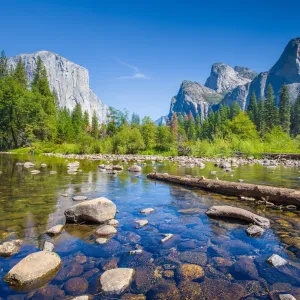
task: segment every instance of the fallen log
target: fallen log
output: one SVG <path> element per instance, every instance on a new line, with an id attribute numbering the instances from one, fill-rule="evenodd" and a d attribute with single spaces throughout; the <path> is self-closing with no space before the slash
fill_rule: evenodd
<path id="1" fill-rule="evenodd" d="M 180 176 L 170 175 L 166 173 L 159 173 L 153 172 L 149 174 L 148 173 L 147 178 L 183 185 L 200 188 L 206 190 L 222 194 L 226 194 L 230 195 L 239 196 L 253 197 L 257 199 L 261 199 L 264 198 L 269 200 L 267 201 L 277 204 L 290 205 L 294 205 L 300 208 L 300 192 L 299 190 L 260 185 L 245 183 L 232 182 L 220 180 L 207 179 L 203 177 L 199 178 L 193 178 Z"/>
<path id="2" fill-rule="evenodd" d="M 226 206 L 213 206 L 206 211 L 207 216 L 218 217 L 222 217 L 229 218 L 238 219 L 246 221 L 250 223 L 254 223 L 259 226 L 267 228 L 270 227 L 270 221 L 266 218 L 262 217 L 244 209 L 239 208 L 225 205 Z"/>

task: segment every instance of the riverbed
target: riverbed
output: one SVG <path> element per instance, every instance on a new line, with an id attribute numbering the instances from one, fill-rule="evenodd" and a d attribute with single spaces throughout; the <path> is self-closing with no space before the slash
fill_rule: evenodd
<path id="1" fill-rule="evenodd" d="M 0 296 L 4 299 L 67 299 L 79 295 L 91 295 L 92 299 L 105 299 L 101 292 L 98 279 L 105 270 L 119 267 L 135 268 L 135 278 L 130 287 L 118 298 L 131 299 L 276 299 L 278 294 L 290 294 L 300 300 L 300 214 L 298 210 L 280 210 L 250 201 L 242 201 L 235 197 L 213 194 L 200 190 L 153 181 L 146 178 L 147 174 L 154 171 L 178 175 L 203 176 L 207 178 L 268 185 L 298 189 L 300 185 L 300 168 L 296 166 L 277 165 L 273 168 L 253 163 L 234 166 L 229 173 L 210 162 L 205 162 L 205 168 L 190 164 L 183 165 L 175 161 L 153 160 L 137 161 L 142 168 L 142 173 L 127 172 L 127 168 L 135 161 L 111 162 L 96 160 L 78 160 L 80 164 L 78 172 L 68 172 L 67 165 L 75 159 L 60 157 L 0 154 L 0 243 L 14 239 L 21 239 L 25 241 L 18 253 L 9 258 L 0 258 Z M 84 224 L 80 225 L 70 224 L 66 225 L 62 233 L 53 239 L 44 232 L 53 225 L 65 223 L 64 210 L 78 203 L 71 199 L 77 195 L 86 196 L 90 199 L 105 197 L 111 200 L 116 204 L 118 211 L 116 218 L 119 222 L 116 233 L 106 245 L 96 245 L 94 232 L 98 226 Z M 3 278 L 10 269 L 28 254 L 39 251 L 46 239 L 55 245 L 54 251 L 59 254 L 63 262 L 61 269 L 55 278 L 44 287 L 33 291 L 16 291 L 4 282 Z M 238 221 L 209 218 L 205 213 L 210 206 L 223 204 L 243 208 L 270 219 L 272 225 L 259 237 L 249 237 L 245 231 L 249 224 Z M 187 279 L 181 268 L 184 265 L 201 266 L 203 273 L 201 277 Z M 270 266 L 266 261 L 272 254 L 278 254 L 289 262 L 283 269 Z M 123 165 L 124 170 L 116 174 L 99 171 L 98 165 L 110 163 Z M 79 284 L 75 294 L 68 281 L 73 278 L 82 278 L 86 284 Z M 145 227 L 137 229 L 135 223 L 136 219 L 146 219 L 150 222 Z M 146 216 L 139 213 L 142 209 L 152 207 L 154 212 Z M 174 234 L 168 242 L 161 243 L 164 234 Z M 21 164 L 29 161 L 36 165 L 27 169 Z M 143 250 L 141 254 L 129 255 L 132 250 Z M 32 174 L 31 170 L 39 170 L 39 174 Z"/>

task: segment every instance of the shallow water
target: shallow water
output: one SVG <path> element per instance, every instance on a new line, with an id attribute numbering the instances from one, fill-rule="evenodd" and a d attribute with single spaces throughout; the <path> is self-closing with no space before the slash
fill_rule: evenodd
<path id="1" fill-rule="evenodd" d="M 162 293 L 170 299 L 199 299 L 200 295 L 206 299 L 269 299 L 278 293 L 290 293 L 300 298 L 299 238 L 300 218 L 299 211 L 279 211 L 249 202 L 242 202 L 236 198 L 212 194 L 202 191 L 148 180 L 145 175 L 153 170 L 172 174 L 200 176 L 236 181 L 242 179 L 247 182 L 286 187 L 299 188 L 300 180 L 300 169 L 280 167 L 273 170 L 260 166 L 247 165 L 234 169 L 234 173 L 227 173 L 208 163 L 205 169 L 180 167 L 166 162 L 154 164 L 147 162 L 141 174 L 133 174 L 124 170 L 117 175 L 109 175 L 98 171 L 99 161 L 80 161 L 81 172 L 75 175 L 67 174 L 68 160 L 54 157 L 0 154 L 0 242 L 16 238 L 26 239 L 19 253 L 8 259 L 0 258 L 0 295 L 3 299 L 64 299 L 70 296 L 71 291 L 67 287 L 66 282 L 73 277 L 85 278 L 88 283 L 88 289 L 76 294 L 91 294 L 96 299 L 105 299 L 100 293 L 97 280 L 104 270 L 116 267 L 132 267 L 136 269 L 136 278 L 127 293 L 147 295 L 147 299 L 158 299 L 158 294 Z M 118 232 L 107 245 L 96 245 L 94 236 L 95 226 L 81 225 L 67 225 L 61 235 L 52 239 L 56 246 L 54 250 L 62 257 L 63 265 L 60 272 L 46 287 L 36 291 L 26 292 L 15 292 L 2 279 L 9 269 L 28 254 L 39 250 L 45 239 L 52 240 L 43 232 L 54 225 L 64 223 L 64 210 L 77 202 L 72 201 L 73 195 L 86 195 L 90 199 L 103 196 L 113 201 L 117 206 L 118 212 L 116 218 L 120 223 L 117 228 Z M 205 212 L 211 205 L 225 204 L 245 208 L 271 219 L 271 226 L 261 237 L 251 238 L 246 235 L 247 224 L 234 221 L 212 219 L 206 216 Z M 177 271 L 178 266 L 184 263 L 190 263 L 203 266 L 205 277 L 193 282 L 182 281 Z M 277 270 L 265 263 L 266 259 L 274 252 L 290 261 L 293 265 Z M 135 219 L 149 219 L 149 225 L 140 229 L 135 228 Z M 29 169 L 16 165 L 16 162 L 33 161 L 37 166 Z M 163 244 L 159 243 L 163 233 L 173 233 L 175 237 Z M 145 207 L 154 207 L 155 213 L 146 216 L 142 215 L 138 212 Z M 140 248 L 145 251 L 140 255 L 128 255 L 129 251 Z M 242 271 L 238 263 L 243 257 L 247 257 L 246 263 L 241 263 L 247 271 Z M 30 175 L 34 168 L 42 172 L 37 175 Z M 216 170 L 218 175 L 210 175 L 211 170 Z M 187 212 L 181 210 L 193 208 L 197 210 Z M 47 168 L 40 167 L 41 163 L 47 163 Z M 50 176 L 49 171 L 58 171 Z"/>

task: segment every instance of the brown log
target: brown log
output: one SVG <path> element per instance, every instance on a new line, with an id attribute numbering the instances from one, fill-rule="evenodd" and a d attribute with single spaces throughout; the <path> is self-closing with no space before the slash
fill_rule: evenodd
<path id="1" fill-rule="evenodd" d="M 222 194 L 251 197 L 258 199 L 264 198 L 269 200 L 267 201 L 277 204 L 290 205 L 294 205 L 300 208 L 300 192 L 299 190 L 261 185 L 242 183 L 232 182 L 220 180 L 216 180 L 201 178 L 193 178 L 180 176 L 170 175 L 166 173 L 158 173 L 154 172 L 147 175 L 148 178 L 177 184 L 200 188 L 206 190 Z"/>
<path id="2" fill-rule="evenodd" d="M 225 205 L 223 206 L 213 206 L 209 209 L 207 210 L 206 214 L 209 216 L 230 218 L 243 220 L 266 228 L 270 227 L 270 221 L 266 218 L 262 217 L 244 209 Z"/>

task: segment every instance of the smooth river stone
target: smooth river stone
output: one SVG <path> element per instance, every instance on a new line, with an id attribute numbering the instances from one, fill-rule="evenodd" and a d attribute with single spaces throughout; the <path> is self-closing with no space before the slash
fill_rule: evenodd
<path id="1" fill-rule="evenodd" d="M 274 254 L 268 258 L 267 261 L 270 264 L 275 267 L 283 266 L 283 265 L 287 264 L 287 261 L 278 255 L 276 254 Z"/>
<path id="2" fill-rule="evenodd" d="M 8 283 L 14 288 L 20 290 L 29 291 L 38 288 L 42 286 L 47 282 L 54 278 L 58 271 L 61 266 L 62 262 L 58 254 L 51 252 L 45 251 L 41 251 L 30 254 L 23 259 L 8 272 L 4 278 L 4 280 Z"/>
<path id="3" fill-rule="evenodd" d="M 95 233 L 100 236 L 107 236 L 112 235 L 117 233 L 117 231 L 115 227 L 110 225 L 105 225 L 100 227 L 96 230 L 96 232 Z"/>
<path id="4" fill-rule="evenodd" d="M 127 171 L 134 172 L 141 172 L 142 170 L 143 169 L 139 166 L 137 165 L 133 165 L 127 169 L 129 170 Z"/>
<path id="5" fill-rule="evenodd" d="M 53 236 L 60 234 L 63 231 L 64 225 L 56 225 L 52 227 L 46 231 L 47 234 Z"/>
<path id="6" fill-rule="evenodd" d="M 149 214 L 154 212 L 155 210 L 152 208 L 144 208 L 146 209 L 142 209 L 140 212 L 140 213 L 145 214 Z"/>
<path id="7" fill-rule="evenodd" d="M 135 223 L 137 224 L 136 227 L 137 228 L 141 228 L 147 225 L 148 224 L 148 220 L 143 220 L 145 219 L 141 220 L 136 220 Z"/>
<path id="8" fill-rule="evenodd" d="M 0 256 L 5 257 L 9 257 L 19 252 L 20 250 L 20 248 L 23 242 L 22 240 L 10 240 L 12 241 L 8 241 L 0 245 Z"/>
<path id="9" fill-rule="evenodd" d="M 103 197 L 102 197 L 91 200 L 88 200 L 80 203 L 69 208 L 65 210 L 65 214 L 67 222 L 79 223 L 84 221 L 98 223 L 104 223 L 114 218 L 117 210 L 115 204 L 111 201 Z"/>
<path id="10" fill-rule="evenodd" d="M 249 227 L 246 230 L 246 231 L 248 235 L 253 237 L 256 236 L 262 235 L 264 233 L 264 229 L 259 226 L 255 225 L 253 225 Z"/>
<path id="11" fill-rule="evenodd" d="M 72 199 L 75 201 L 83 201 L 88 199 L 88 197 L 86 196 L 74 196 Z"/>
<path id="12" fill-rule="evenodd" d="M 134 269 L 126 268 L 115 268 L 117 269 L 113 269 L 106 271 L 101 275 L 100 280 L 101 290 L 107 295 L 119 295 L 125 291 L 131 284 L 134 278 L 135 273 Z"/>

